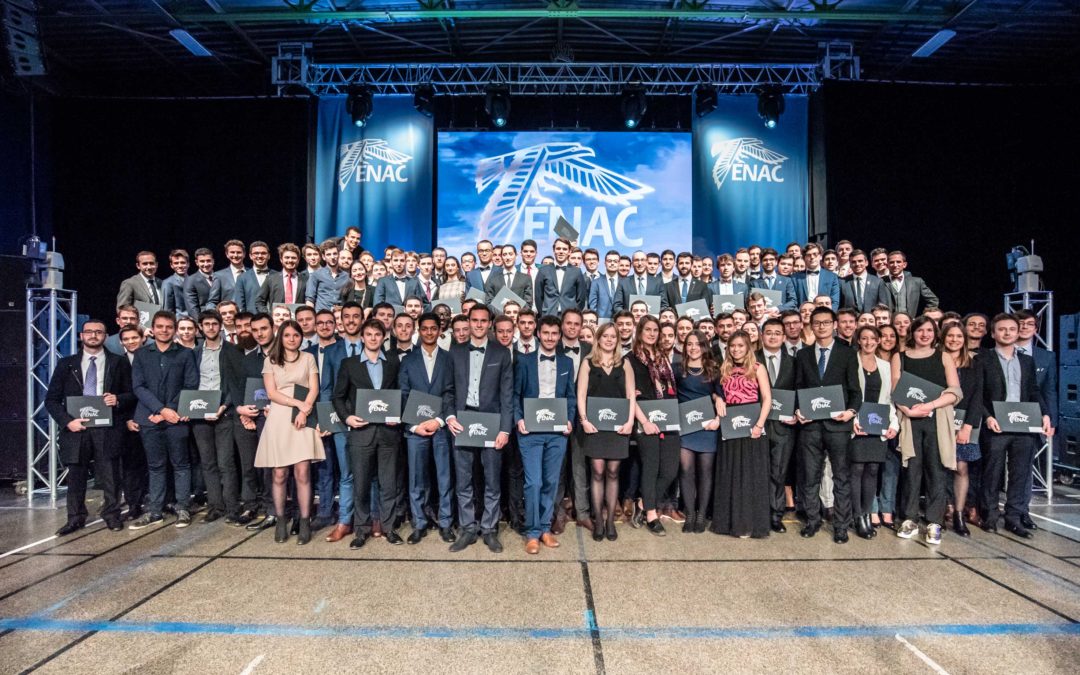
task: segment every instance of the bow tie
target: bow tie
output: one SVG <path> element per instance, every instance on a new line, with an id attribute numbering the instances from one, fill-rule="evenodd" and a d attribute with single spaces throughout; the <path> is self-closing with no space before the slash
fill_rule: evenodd
<path id="1" fill-rule="evenodd" d="M 399 356 L 403 356 L 409 354 L 411 350 L 409 349 L 400 349 L 399 348 L 398 353 Z"/>
<path id="2" fill-rule="evenodd" d="M 631 342 L 624 342 L 626 343 L 622 343 L 621 347 L 628 350 L 631 348 L 632 344 Z"/>
<path id="3" fill-rule="evenodd" d="M 398 282 L 405 282 L 407 281 L 407 277 L 395 277 L 395 281 Z"/>
<path id="4" fill-rule="evenodd" d="M 540 361 L 550 361 L 554 362 L 556 359 L 555 355 L 549 355 L 551 356 L 541 354 L 540 357 Z"/>
<path id="5" fill-rule="evenodd" d="M 559 270 L 566 270 L 567 266 L 568 265 L 556 265 L 556 269 Z"/>
<path id="6" fill-rule="evenodd" d="M 469 347 L 470 352 L 477 351 L 482 352 L 480 353 L 485 353 L 486 348 L 487 347 L 471 345 L 471 343 Z"/>
<path id="7" fill-rule="evenodd" d="M 818 275 L 819 271 L 809 271 L 809 270 L 805 273 L 809 276 L 810 275 L 814 275 L 814 276 Z"/>
<path id="8" fill-rule="evenodd" d="M 569 352 L 580 353 L 580 347 L 578 346 L 572 346 L 574 347 L 566 346 L 568 347 L 564 347 L 564 352 Z"/>
<path id="9" fill-rule="evenodd" d="M 480 271 L 490 271 L 491 267 L 489 266 L 482 266 L 478 269 L 480 269 Z"/>

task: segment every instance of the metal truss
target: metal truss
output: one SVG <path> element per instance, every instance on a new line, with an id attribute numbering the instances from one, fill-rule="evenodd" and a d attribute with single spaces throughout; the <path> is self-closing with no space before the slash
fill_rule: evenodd
<path id="1" fill-rule="evenodd" d="M 58 492 L 67 472 L 58 464 L 57 423 L 45 412 L 44 403 L 49 381 L 59 359 L 75 353 L 77 346 L 76 336 L 77 296 L 76 291 L 41 288 L 28 288 L 26 305 L 27 319 L 26 345 L 27 349 L 26 390 L 28 415 L 26 444 L 27 450 L 27 491 L 28 505 L 32 506 L 35 493 L 49 494 L 51 508 L 56 506 Z"/>
<path id="2" fill-rule="evenodd" d="M 318 95 L 344 94 L 351 84 L 365 84 L 378 94 L 411 94 L 419 84 L 432 84 L 439 95 L 481 95 L 489 84 L 508 86 L 512 95 L 610 95 L 617 94 L 628 84 L 641 85 L 649 95 L 691 94 L 696 86 L 703 84 L 715 86 L 722 93 L 753 93 L 766 85 L 790 94 L 809 94 L 821 84 L 821 67 L 817 64 L 630 64 L 608 63 L 338 64 L 312 63 L 307 56 L 307 45 L 303 43 L 282 43 L 273 65 L 273 82 L 281 96 L 298 86 Z"/>
<path id="3" fill-rule="evenodd" d="M 1054 324 L 1053 291 L 1037 291 L 1012 292 L 1004 294 L 1004 311 L 1010 313 L 1021 309 L 1025 309 L 1035 314 L 1038 329 L 1034 338 L 1034 343 L 1052 352 L 1054 348 Z M 1043 438 L 1043 443 L 1036 451 L 1033 464 L 1033 492 L 1046 492 L 1047 504 L 1052 503 L 1053 494 L 1054 438 Z"/>

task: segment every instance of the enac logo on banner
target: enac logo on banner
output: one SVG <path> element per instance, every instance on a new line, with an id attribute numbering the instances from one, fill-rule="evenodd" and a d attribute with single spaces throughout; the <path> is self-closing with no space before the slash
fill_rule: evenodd
<path id="1" fill-rule="evenodd" d="M 510 153 L 481 159 L 478 163 L 475 180 L 476 194 L 481 194 L 494 183 L 495 187 L 480 218 L 479 237 L 502 241 L 516 241 L 533 238 L 545 239 L 561 215 L 581 230 L 580 244 L 586 246 L 599 236 L 607 247 L 618 245 L 632 248 L 642 245 L 642 238 L 630 238 L 626 232 L 627 219 L 639 211 L 631 202 L 653 192 L 654 188 L 598 165 L 590 159 L 595 157 L 595 150 L 575 142 L 536 144 Z M 581 207 L 574 207 L 568 217 L 548 194 L 563 194 L 565 189 L 599 203 L 586 218 Z M 620 207 L 613 219 L 607 205 Z M 523 232 L 518 232 L 518 224 L 523 220 Z"/>
<path id="2" fill-rule="evenodd" d="M 783 183 L 784 179 L 780 172 L 783 164 L 788 158 L 780 153 L 767 149 L 760 138 L 742 137 L 731 140 L 714 143 L 710 150 L 711 156 L 717 158 L 712 171 L 712 177 L 718 191 L 728 177 L 734 182 L 760 182 Z"/>
<path id="3" fill-rule="evenodd" d="M 357 142 L 340 145 L 339 153 L 338 185 L 342 193 L 354 178 L 356 183 L 371 182 L 377 183 L 390 182 L 402 183 L 409 181 L 405 171 L 408 162 L 412 160 L 412 156 L 398 151 L 390 147 L 385 139 L 366 139 Z"/>

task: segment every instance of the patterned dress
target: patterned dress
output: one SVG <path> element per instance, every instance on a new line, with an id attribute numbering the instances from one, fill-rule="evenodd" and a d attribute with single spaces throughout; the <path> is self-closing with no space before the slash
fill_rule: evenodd
<path id="1" fill-rule="evenodd" d="M 769 448 L 767 438 L 763 435 L 755 439 L 749 437 L 722 441 L 716 463 L 714 487 L 713 518 L 710 529 L 715 533 L 759 538 L 768 536 L 770 528 L 769 477 Z M 727 406 L 745 405 L 760 402 L 757 379 L 747 376 L 743 368 L 735 368 L 728 379 L 720 383 Z"/>

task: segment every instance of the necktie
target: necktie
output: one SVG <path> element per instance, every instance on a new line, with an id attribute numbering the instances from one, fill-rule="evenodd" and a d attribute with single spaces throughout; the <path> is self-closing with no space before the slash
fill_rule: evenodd
<path id="1" fill-rule="evenodd" d="M 151 302 L 154 304 L 160 304 L 160 302 L 156 286 L 156 280 L 152 279 L 148 281 Z"/>
<path id="2" fill-rule="evenodd" d="M 681 298 L 683 303 L 687 302 L 688 288 L 688 281 L 683 278 L 682 283 Z"/>
<path id="3" fill-rule="evenodd" d="M 84 379 L 83 396 L 96 396 L 97 392 L 97 379 L 96 356 L 90 356 L 86 374 Z"/>
<path id="4" fill-rule="evenodd" d="M 288 305 L 294 303 L 294 299 L 293 282 L 292 275 L 286 275 L 285 292 L 285 301 Z"/>
<path id="5" fill-rule="evenodd" d="M 638 295 L 643 295 L 645 294 L 643 281 L 640 275 L 637 280 Z M 685 291 L 684 289 L 683 294 L 685 300 Z"/>
<path id="6" fill-rule="evenodd" d="M 614 278 L 608 278 L 609 286 L 609 297 L 613 298 L 616 292 L 616 283 Z"/>
<path id="7" fill-rule="evenodd" d="M 511 286 L 511 272 L 507 271 L 505 274 L 505 286 L 508 290 Z"/>
<path id="8" fill-rule="evenodd" d="M 862 279 L 859 277 L 855 277 L 855 303 L 857 308 L 861 309 L 863 305 L 862 300 L 863 293 L 862 288 Z"/>
<path id="9" fill-rule="evenodd" d="M 554 356 L 556 355 L 549 355 L 551 356 L 541 354 L 540 356 L 540 360 L 543 361 L 550 361 L 554 362 L 556 357 Z"/>
<path id="10" fill-rule="evenodd" d="M 477 346 L 470 344 L 469 348 L 470 352 L 477 351 L 481 353 L 485 353 L 486 348 L 482 346 Z"/>
<path id="11" fill-rule="evenodd" d="M 767 279 L 767 288 L 771 291 L 774 287 L 775 281 L 775 277 L 773 276 L 768 276 Z"/>
<path id="12" fill-rule="evenodd" d="M 1017 351 L 1021 354 L 1027 355 L 1029 350 L 1025 347 L 1019 347 Z"/>
<path id="13" fill-rule="evenodd" d="M 431 284 L 430 280 L 426 280 L 424 285 L 425 287 L 425 292 L 429 303 L 431 299 Z"/>
<path id="14" fill-rule="evenodd" d="M 522 351 L 527 354 L 529 353 L 531 348 L 531 344 L 529 343 L 525 343 L 524 342 Z"/>
<path id="15" fill-rule="evenodd" d="M 827 360 L 827 356 L 830 349 L 823 348 L 819 350 L 818 368 L 819 372 L 819 377 L 823 378 L 826 368 Z"/>
<path id="16" fill-rule="evenodd" d="M 776 363 L 777 355 L 770 355 L 768 358 L 768 364 L 770 379 L 770 384 L 774 384 L 777 376 L 777 367 Z"/>
<path id="17" fill-rule="evenodd" d="M 350 357 L 356 356 L 356 344 L 354 343 L 350 343 Z"/>
<path id="18" fill-rule="evenodd" d="M 532 266 L 530 266 L 526 268 L 527 275 L 530 277 L 531 280 L 532 276 Z"/>

